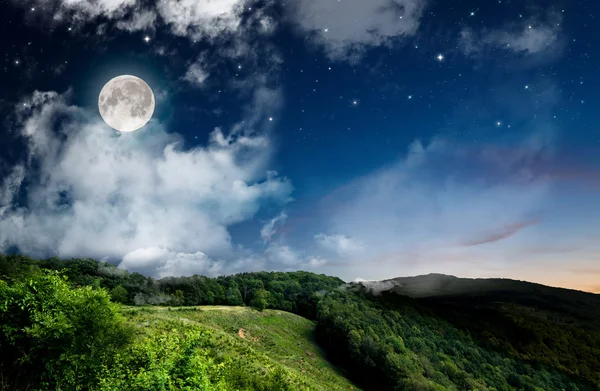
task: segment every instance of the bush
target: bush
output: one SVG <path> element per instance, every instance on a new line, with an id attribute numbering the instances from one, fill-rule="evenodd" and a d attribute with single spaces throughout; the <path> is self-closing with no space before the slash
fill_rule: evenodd
<path id="1" fill-rule="evenodd" d="M 86 389 L 95 383 L 101 366 L 108 363 L 119 348 L 130 341 L 131 333 L 124 325 L 118 305 L 111 303 L 109 294 L 104 290 L 90 287 L 72 288 L 66 283 L 66 277 L 60 277 L 56 271 L 34 273 L 31 277 L 10 284 L 0 280 L 0 374 L 2 383 L 11 385 L 11 389 L 28 389 L 39 386 L 45 389 Z"/>
<path id="2" fill-rule="evenodd" d="M 191 331 L 179 336 L 174 329 L 171 333 L 159 333 L 132 345 L 123 352 L 116 355 L 113 362 L 104 366 L 98 385 L 95 389 L 99 391 L 138 390 L 191 390 L 222 391 L 226 390 L 223 374 L 224 364 L 215 364 L 204 348 L 210 341 L 210 333 L 198 331 Z"/>

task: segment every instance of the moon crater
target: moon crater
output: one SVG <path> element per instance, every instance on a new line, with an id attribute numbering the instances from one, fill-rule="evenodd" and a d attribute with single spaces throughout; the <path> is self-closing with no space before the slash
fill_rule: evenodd
<path id="1" fill-rule="evenodd" d="M 131 132 L 139 129 L 145 125 L 151 118 L 155 107 L 155 101 L 153 93 L 151 89 L 146 82 L 136 76 L 128 75 L 123 75 L 111 79 L 102 89 L 99 96 L 98 103 L 100 115 L 107 124 L 113 128 L 122 132 Z"/>

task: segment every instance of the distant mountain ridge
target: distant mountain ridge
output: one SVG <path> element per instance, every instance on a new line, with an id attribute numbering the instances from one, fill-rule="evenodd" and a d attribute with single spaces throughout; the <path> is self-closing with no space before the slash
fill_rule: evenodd
<path id="1" fill-rule="evenodd" d="M 391 285 L 396 293 L 402 293 L 412 297 L 421 297 L 445 295 L 466 294 L 471 294 L 494 291 L 510 291 L 531 292 L 532 290 L 546 293 L 560 291 L 564 293 L 570 292 L 574 295 L 578 295 L 582 294 L 586 296 L 590 295 L 600 299 L 600 295 L 583 291 L 571 289 L 547 286 L 542 284 L 519 280 L 504 278 L 463 278 L 450 275 L 434 273 L 408 277 L 400 277 L 379 281 L 382 283 Z"/>
<path id="2" fill-rule="evenodd" d="M 509 305 L 525 308 L 534 308 L 553 315 L 581 325 L 600 327 L 600 295 L 582 291 L 545 286 L 541 284 L 509 279 L 495 278 L 463 278 L 441 274 L 429 274 L 411 277 L 401 277 L 380 281 L 365 281 L 356 283 L 368 292 L 379 294 L 383 292 L 394 293 L 416 299 L 423 303 L 431 303 L 453 305 L 487 307 L 497 307 Z"/>

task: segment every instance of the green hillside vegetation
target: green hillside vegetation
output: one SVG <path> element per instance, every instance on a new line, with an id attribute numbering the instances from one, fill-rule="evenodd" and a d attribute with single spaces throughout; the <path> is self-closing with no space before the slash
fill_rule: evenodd
<path id="1" fill-rule="evenodd" d="M 356 287 L 347 291 L 331 293 L 319 303 L 317 329 L 318 340 L 333 362 L 360 376 L 353 378 L 367 389 L 400 390 L 599 390 L 598 365 L 600 336 L 596 333 L 581 341 L 556 327 L 552 339 L 558 341 L 567 340 L 574 345 L 567 351 L 555 351 L 545 345 L 549 341 L 531 345 L 515 334 L 503 330 L 503 325 L 481 329 L 488 338 L 496 342 L 492 345 L 471 333 L 470 329 L 484 325 L 491 319 L 484 317 L 465 317 L 459 327 L 434 313 L 427 303 L 388 292 L 376 297 Z M 542 323 L 522 321 L 519 325 L 521 334 L 529 333 L 535 341 L 546 335 Z M 518 347 L 523 354 L 507 351 L 504 346 Z M 456 312 L 454 316 L 459 319 L 464 313 Z M 563 353 L 569 353 L 563 358 L 558 357 Z M 537 352 L 541 345 L 545 350 Z M 589 342 L 593 346 L 585 348 Z"/>
<path id="2" fill-rule="evenodd" d="M 228 384 L 232 389 L 261 389 L 260 383 L 255 380 L 269 375 L 282 377 L 289 390 L 358 390 L 335 367 L 326 360 L 314 341 L 314 322 L 290 313 L 273 310 L 258 311 L 247 307 L 214 307 L 187 307 L 175 308 L 155 307 L 136 309 L 124 309 L 129 324 L 137 328 L 145 340 L 165 331 L 171 333 L 175 329 L 180 334 L 195 331 L 209 332 L 212 338 L 206 354 L 216 362 L 228 363 L 229 373 L 227 374 Z"/>
<path id="3" fill-rule="evenodd" d="M 396 279 L 380 285 L 394 288 L 380 294 L 368 284 L 346 284 L 338 278 L 304 272 L 258 272 L 213 278 L 193 276 L 157 280 L 88 259 L 59 260 L 55 258 L 39 261 L 16 255 L 0 257 L 0 389 L 124 390 L 327 390 L 359 388 L 366 390 L 476 390 L 571 391 L 600 390 L 600 336 L 597 325 L 600 308 L 597 295 L 508 280 L 472 280 L 436 275 Z"/>
<path id="4" fill-rule="evenodd" d="M 270 310 L 262 311 L 245 307 L 181 308 L 131 308 L 112 303 L 106 290 L 90 287 L 71 288 L 64 277 L 52 271 L 31 273 L 25 278 L 10 282 L 0 281 L 0 357 L 0 389 L 67 390 L 341 390 L 357 389 L 325 360 L 313 340 L 314 322 L 293 314 Z"/>

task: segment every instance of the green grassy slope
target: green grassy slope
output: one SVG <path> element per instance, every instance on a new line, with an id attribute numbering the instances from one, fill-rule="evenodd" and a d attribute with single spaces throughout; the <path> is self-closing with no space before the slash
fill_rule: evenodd
<path id="1" fill-rule="evenodd" d="M 283 369 L 286 376 L 294 385 L 293 389 L 302 390 L 358 390 L 338 369 L 325 360 L 323 353 L 314 342 L 314 322 L 287 312 L 275 310 L 266 310 L 261 312 L 245 307 L 202 306 L 198 307 L 123 307 L 129 323 L 139 331 L 139 338 L 143 339 L 165 331 L 187 332 L 193 329 L 211 331 L 212 345 L 207 347 L 210 355 L 219 361 L 220 357 L 232 357 L 241 372 L 251 377 L 257 374 L 268 373 Z"/>

